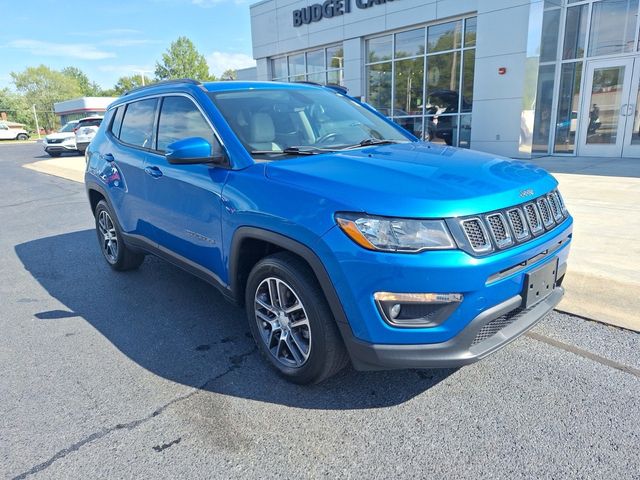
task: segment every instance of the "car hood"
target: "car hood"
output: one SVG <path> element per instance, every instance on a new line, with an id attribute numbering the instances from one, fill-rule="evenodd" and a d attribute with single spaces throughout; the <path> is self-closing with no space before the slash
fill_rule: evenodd
<path id="1" fill-rule="evenodd" d="M 557 181 L 546 171 L 532 164 L 469 150 L 446 147 L 420 142 L 371 147 L 280 161 L 269 162 L 266 168 L 266 176 L 275 181 L 296 185 L 328 198 L 348 209 L 377 215 L 426 218 L 456 217 L 485 212 L 521 203 L 533 197 L 547 192 L 557 186 Z"/>
<path id="2" fill-rule="evenodd" d="M 74 138 L 75 136 L 76 135 L 72 132 L 55 132 L 57 133 L 53 133 L 46 136 L 45 139 L 49 140 L 50 139 L 61 139 Z"/>

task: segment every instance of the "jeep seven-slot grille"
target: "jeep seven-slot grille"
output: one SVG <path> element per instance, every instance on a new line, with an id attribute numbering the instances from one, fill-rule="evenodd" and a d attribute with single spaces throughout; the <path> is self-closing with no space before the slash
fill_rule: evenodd
<path id="1" fill-rule="evenodd" d="M 515 244 L 528 241 L 531 237 L 552 229 L 561 224 L 568 215 L 563 206 L 562 200 L 557 190 L 539 197 L 525 204 L 515 206 L 506 210 L 490 212 L 483 215 L 458 219 L 459 225 L 466 240 L 462 242 L 462 247 L 471 253 L 480 254 L 486 254 L 496 249 L 505 249 Z"/>

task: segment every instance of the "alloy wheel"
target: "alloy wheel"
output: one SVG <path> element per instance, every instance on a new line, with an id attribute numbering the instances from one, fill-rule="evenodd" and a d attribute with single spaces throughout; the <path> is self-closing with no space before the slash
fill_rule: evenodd
<path id="1" fill-rule="evenodd" d="M 286 367 L 300 368 L 308 361 L 311 349 L 311 332 L 307 312 L 299 297 L 291 286 L 279 278 L 270 277 L 263 280 L 256 289 L 255 298 L 255 316 L 261 338 L 274 358 Z"/>
<path id="2" fill-rule="evenodd" d="M 109 214 L 106 210 L 101 210 L 98 217 L 98 229 L 102 237 L 101 245 L 103 253 L 109 262 L 113 263 L 117 262 L 118 256 L 118 242 L 117 233 L 113 222 Z"/>

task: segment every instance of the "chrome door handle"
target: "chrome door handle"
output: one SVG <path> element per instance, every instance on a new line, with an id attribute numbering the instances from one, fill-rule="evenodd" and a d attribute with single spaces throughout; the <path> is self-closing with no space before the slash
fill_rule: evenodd
<path id="1" fill-rule="evenodd" d="M 159 178 L 163 175 L 161 170 L 156 166 L 151 166 L 153 167 L 146 167 L 144 170 L 145 172 L 154 178 Z"/>

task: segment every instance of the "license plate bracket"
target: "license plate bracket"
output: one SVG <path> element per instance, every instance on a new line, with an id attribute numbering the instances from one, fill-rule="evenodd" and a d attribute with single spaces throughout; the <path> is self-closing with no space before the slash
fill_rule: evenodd
<path id="1" fill-rule="evenodd" d="M 558 259 L 557 258 L 530 272 L 525 275 L 525 287 L 523 292 L 524 306 L 527 309 L 545 299 L 552 292 L 555 287 L 557 276 Z"/>

